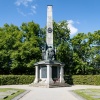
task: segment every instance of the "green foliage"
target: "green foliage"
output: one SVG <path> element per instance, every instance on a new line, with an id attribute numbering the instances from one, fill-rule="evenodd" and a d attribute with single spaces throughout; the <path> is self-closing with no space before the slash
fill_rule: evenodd
<path id="1" fill-rule="evenodd" d="M 71 76 L 65 76 L 65 81 L 70 84 L 79 85 L 100 85 L 100 75 L 73 75 Z"/>
<path id="2" fill-rule="evenodd" d="M 29 84 L 33 82 L 34 78 L 34 76 L 32 75 L 0 75 L 0 85 L 10 85 L 17 84 L 15 85 L 20 84 Z"/>
<path id="3" fill-rule="evenodd" d="M 100 89 L 82 89 L 78 90 L 74 90 L 72 91 L 81 96 L 86 100 L 100 100 L 100 98 L 94 98 L 94 96 L 98 96 L 99 93 L 100 95 Z M 89 93 L 88 94 L 88 92 L 89 92 Z"/>
<path id="4" fill-rule="evenodd" d="M 34 68 L 33 64 L 40 59 L 41 59 L 41 52 L 40 48 L 41 40 L 42 40 L 40 34 L 41 36 L 40 29 L 39 25 L 33 22 L 29 22 L 27 23 L 22 23 L 22 24 L 19 29 L 18 27 L 11 24 L 12 25 L 5 24 L 4 27 L 0 28 L 0 74 L 34 74 Z M 33 68 L 33 72 L 32 70 Z"/>
<path id="5" fill-rule="evenodd" d="M 100 73 L 100 69 L 98 64 L 96 61 L 97 56 L 98 56 L 100 55 L 99 53 L 99 49 L 97 48 L 100 48 L 100 46 L 97 46 L 100 42 L 96 42 L 99 41 L 100 37 L 98 33 L 100 32 L 98 31 L 99 32 L 94 32 L 94 34 L 90 33 L 86 34 L 82 33 L 79 33 L 71 39 L 73 50 L 73 70 L 72 74 L 85 74 L 83 75 L 90 74 L 98 74 Z M 94 45 L 95 43 L 95 47 Z M 99 62 L 99 58 L 98 61 Z"/>
<path id="6" fill-rule="evenodd" d="M 3 99 L 0 99 L 1 100 L 12 100 L 13 99 L 22 93 L 26 91 L 22 89 L 18 89 L 8 88 L 2 88 L 1 90 L 0 88 L 0 92 L 5 92 L 5 93 L 10 90 L 14 90 L 18 92 L 12 94 L 12 95 L 7 96 Z"/>
<path id="7" fill-rule="evenodd" d="M 63 21 L 56 23 L 54 20 L 53 25 L 53 34 L 54 38 L 53 36 L 54 42 L 54 46 L 57 47 L 62 43 L 67 42 L 68 42 L 70 38 L 70 33 L 69 35 L 70 31 L 68 28 L 68 24 L 67 21 Z"/>
<path id="8" fill-rule="evenodd" d="M 34 67 L 34 63 L 40 60 L 41 60 L 41 49 L 45 43 L 46 41 L 46 27 L 42 28 L 40 28 L 40 26 L 32 21 L 33 22 L 24 23 L 19 27 L 12 24 L 10 25 L 6 24 L 5 23 L 3 27 L 0 27 L 0 73 L 1 75 L 8 74 L 23 75 L 21 74 L 33 75 L 35 72 Z M 54 48 L 56 48 L 56 60 L 58 60 L 64 63 L 65 63 L 64 69 L 65 73 L 66 74 L 73 75 L 77 74 L 78 75 L 86 75 L 90 74 L 94 75 L 96 74 L 100 74 L 100 30 L 93 32 L 95 33 L 90 33 L 90 32 L 86 34 L 84 33 L 80 33 L 76 34 L 73 38 L 70 38 L 70 30 L 69 30 L 67 21 L 63 21 L 56 23 L 58 22 L 53 21 L 53 34 L 54 44 Z"/>
<path id="9" fill-rule="evenodd" d="M 70 75 L 65 75 L 65 81 L 69 84 L 80 85 L 78 84 L 83 85 L 100 85 L 100 75 L 74 75 L 70 76 L 72 75 L 68 76 Z M 20 84 L 29 84 L 33 82 L 35 77 L 33 76 L 35 75 L 0 75 L 0 85 L 5 85 Z"/>
<path id="10" fill-rule="evenodd" d="M 69 74 L 70 72 L 70 70 L 72 66 L 72 50 L 70 38 L 70 30 L 69 30 L 67 21 L 63 21 L 56 23 L 54 20 L 53 25 L 53 30 L 54 42 L 54 46 L 55 46 L 57 50 L 56 51 L 56 56 L 57 60 L 61 61 L 61 62 L 65 63 L 65 68 L 64 66 L 65 72 L 65 73 Z"/>

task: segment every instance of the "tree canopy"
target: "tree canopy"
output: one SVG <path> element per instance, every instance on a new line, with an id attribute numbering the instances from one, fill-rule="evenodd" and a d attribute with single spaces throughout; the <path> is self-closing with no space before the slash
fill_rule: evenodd
<path id="1" fill-rule="evenodd" d="M 42 28 L 40 28 L 39 24 L 35 23 L 32 21 L 33 22 L 24 23 L 19 27 L 12 24 L 10 25 L 6 24 L 5 23 L 3 27 L 0 27 L 0 74 L 34 74 L 34 63 L 40 60 L 41 60 L 42 56 L 41 52 L 41 48 L 44 44 L 46 41 L 45 42 L 46 32 L 46 27 Z M 72 38 L 70 38 L 70 30 L 69 30 L 67 21 L 63 21 L 57 22 L 53 21 L 53 29 L 54 47 L 56 48 L 56 52 L 57 60 L 58 60 L 65 63 L 64 70 L 65 68 L 65 74 L 100 74 L 100 30 L 94 31 L 93 33 L 89 32 L 87 34 L 83 33 L 79 33 L 77 34 Z"/>

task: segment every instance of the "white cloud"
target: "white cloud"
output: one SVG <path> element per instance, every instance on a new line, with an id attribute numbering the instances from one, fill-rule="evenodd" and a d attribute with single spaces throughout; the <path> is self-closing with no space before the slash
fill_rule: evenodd
<path id="1" fill-rule="evenodd" d="M 35 0 L 16 0 L 15 4 L 17 7 L 17 9 L 18 13 L 19 13 L 24 16 L 32 15 L 36 14 L 36 10 L 37 4 L 33 4 L 33 1 Z M 22 8 L 22 6 L 23 6 L 23 7 Z"/>
<path id="2" fill-rule="evenodd" d="M 35 14 L 36 12 L 36 5 L 32 5 L 31 8 L 32 13 L 31 11 L 31 13 Z"/>
<path id="3" fill-rule="evenodd" d="M 69 28 L 71 32 L 70 35 L 73 36 L 78 32 L 78 29 L 75 27 L 74 27 L 73 23 L 74 25 L 74 21 L 72 20 L 68 20 L 68 28 Z M 78 23 L 79 23 L 79 22 L 78 21 Z"/>
<path id="4" fill-rule="evenodd" d="M 18 0 L 14 3 L 18 6 L 22 5 L 21 4 L 25 6 L 28 6 L 28 3 L 30 3 L 34 0 Z"/>
<path id="5" fill-rule="evenodd" d="M 80 22 L 78 21 L 75 23 L 80 24 Z"/>
<path id="6" fill-rule="evenodd" d="M 32 9 L 36 9 L 36 6 L 34 5 L 31 6 Z"/>
<path id="7" fill-rule="evenodd" d="M 18 13 L 19 13 L 24 16 L 26 16 L 26 14 L 22 11 L 20 10 L 22 9 L 17 8 Z"/>

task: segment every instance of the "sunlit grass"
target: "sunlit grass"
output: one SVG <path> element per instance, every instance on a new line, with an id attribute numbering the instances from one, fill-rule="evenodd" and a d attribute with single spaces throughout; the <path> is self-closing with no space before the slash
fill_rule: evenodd
<path id="1" fill-rule="evenodd" d="M 24 92 L 26 91 L 21 89 L 17 89 L 5 88 L 0 88 L 0 92 L 5 92 L 9 90 L 17 90 L 17 92 L 13 94 L 8 96 L 8 97 L 4 99 L 0 99 L 1 100 L 11 100 L 15 97 Z"/>
<path id="2" fill-rule="evenodd" d="M 83 89 L 79 90 L 74 90 L 74 92 L 87 100 L 100 100 L 100 98 L 95 98 L 92 96 L 100 96 L 100 89 Z"/>

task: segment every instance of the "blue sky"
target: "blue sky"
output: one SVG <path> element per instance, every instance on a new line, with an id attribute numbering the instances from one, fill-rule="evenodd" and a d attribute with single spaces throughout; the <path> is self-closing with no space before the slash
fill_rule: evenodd
<path id="1" fill-rule="evenodd" d="M 67 20 L 69 23 L 68 27 L 71 29 L 71 36 L 73 36 L 78 33 L 82 32 L 85 33 L 92 32 L 96 31 L 100 29 L 100 0 L 0 0 L 0 27 L 2 27 L 5 23 L 12 24 L 19 26 L 24 22 L 28 22 L 33 20 L 34 22 L 39 24 L 41 26 L 39 27 L 44 27 L 46 24 L 47 9 L 47 5 L 53 5 L 53 19 L 57 22 L 65 20 Z"/>

